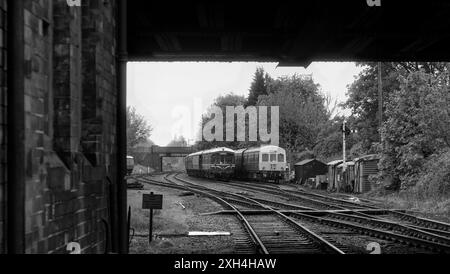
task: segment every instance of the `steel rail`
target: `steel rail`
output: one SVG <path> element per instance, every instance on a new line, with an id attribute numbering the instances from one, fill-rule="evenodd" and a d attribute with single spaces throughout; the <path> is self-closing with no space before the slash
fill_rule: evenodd
<path id="1" fill-rule="evenodd" d="M 335 202 L 339 202 L 362 208 L 365 208 L 377 210 L 384 210 L 388 213 L 396 216 L 403 220 L 409 221 L 415 224 L 423 224 L 421 226 L 406 224 L 398 224 L 399 226 L 408 227 L 414 230 L 420 230 L 421 233 L 431 236 L 435 236 L 440 237 L 436 234 L 442 234 L 446 236 L 450 235 L 450 224 L 424 218 L 414 216 L 397 210 L 385 209 L 380 207 L 361 204 L 341 199 L 318 194 L 304 191 L 294 191 L 292 193 L 282 189 L 273 187 L 257 185 L 250 185 L 249 183 L 243 182 L 245 184 L 250 187 L 246 187 L 232 183 L 232 185 L 243 188 L 249 188 L 257 190 L 264 191 L 277 195 L 285 195 L 291 197 L 299 197 L 295 194 L 301 195 L 305 195 L 317 197 Z M 357 215 L 368 218 L 375 218 L 374 216 L 363 213 L 357 212 Z M 385 218 L 378 218 L 380 221 L 393 222 Z M 327 203 L 324 201 L 317 201 L 316 204 Z M 335 207 L 340 207 L 339 205 L 335 205 Z"/>
<path id="2" fill-rule="evenodd" d="M 269 210 L 277 215 L 284 221 L 285 221 L 304 233 L 312 240 L 317 243 L 334 253 L 341 254 L 345 254 L 344 252 L 323 238 L 296 221 L 285 214 L 269 206 L 263 204 L 253 199 L 237 194 L 226 193 L 208 188 L 209 191 L 217 192 L 228 195 L 238 197 L 245 200 L 252 202 L 258 205 L 262 208 Z M 185 180 L 178 178 L 175 174 L 174 178 L 177 180 L 192 186 L 194 187 L 198 187 L 205 188 L 194 184 Z"/>
<path id="3" fill-rule="evenodd" d="M 243 214 L 235 207 L 220 197 L 216 195 L 200 190 L 176 184 L 170 185 L 165 184 L 160 181 L 149 179 L 140 178 L 136 180 L 142 181 L 148 183 L 150 182 L 159 186 L 178 189 L 186 191 L 191 191 L 210 198 L 231 209 L 237 213 L 239 217 L 238 219 L 244 224 L 244 226 L 257 247 L 257 250 L 261 251 L 264 254 L 269 254 L 268 250 Z"/>
<path id="4" fill-rule="evenodd" d="M 423 246 L 436 250 L 441 250 L 448 252 L 450 246 L 448 244 L 450 239 L 443 236 L 432 233 L 400 224 L 380 219 L 375 219 L 370 215 L 357 212 L 363 216 L 361 217 L 352 216 L 347 214 L 329 213 L 328 214 L 332 215 L 336 218 L 350 218 L 360 223 L 363 222 L 367 224 L 375 224 L 379 226 L 389 226 L 407 234 L 407 235 L 396 234 L 391 232 L 383 231 L 342 222 L 341 223 L 348 228 L 354 230 L 356 229 L 360 231 L 365 228 L 370 233 L 383 237 L 396 237 L 404 242 L 408 241 L 411 243 L 418 243 Z M 297 216 L 308 215 L 308 213 L 299 213 L 289 212 L 288 214 Z M 326 219 L 329 221 L 328 224 L 339 225 L 338 221 Z M 232 194 L 246 199 L 252 199 L 236 194 Z M 179 178 L 177 179 L 193 185 L 196 185 Z M 317 220 L 322 218 L 310 216 Z M 389 212 L 393 211 L 387 210 Z"/>

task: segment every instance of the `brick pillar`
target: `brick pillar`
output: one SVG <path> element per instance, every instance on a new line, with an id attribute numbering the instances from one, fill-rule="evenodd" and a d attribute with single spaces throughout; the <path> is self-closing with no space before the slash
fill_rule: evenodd
<path id="1" fill-rule="evenodd" d="M 24 98 L 25 126 L 25 158 L 24 162 L 26 179 L 25 190 L 25 253 L 46 253 L 46 230 L 47 222 L 45 206 L 48 200 L 47 185 L 46 155 L 52 150 L 51 137 L 51 116 L 50 112 L 52 87 L 51 83 L 52 35 L 51 21 L 52 9 L 50 1 L 26 0 L 24 4 L 24 78 L 25 94 Z"/>
<path id="2" fill-rule="evenodd" d="M 108 222 L 112 234 L 110 247 L 117 250 L 116 233 L 117 219 L 113 217 L 117 209 L 117 205 L 115 201 L 116 191 L 115 169 L 116 145 L 116 110 L 117 94 L 116 73 L 117 69 L 116 56 L 116 1 L 91 0 L 83 2 L 82 17 L 82 42 L 83 80 L 82 137 L 81 141 L 83 153 L 92 165 L 95 173 L 103 172 L 103 180 L 95 182 L 100 190 L 96 194 L 100 203 L 95 206 L 97 215 Z"/>
<path id="3" fill-rule="evenodd" d="M 7 85 L 6 58 L 7 54 L 6 37 L 7 32 L 6 27 L 7 10 L 6 9 L 6 0 L 0 0 L 0 254 L 6 253 L 5 235 L 5 231 L 6 224 L 5 220 L 6 214 L 6 188 L 7 152 L 7 116 Z"/>
<path id="4" fill-rule="evenodd" d="M 73 154 L 80 150 L 79 146 L 81 135 L 81 101 L 82 97 L 81 86 L 81 9 L 68 7 L 66 0 L 55 0 L 53 5 L 54 9 L 53 15 L 54 23 L 53 69 L 54 73 L 53 81 L 54 97 L 54 128 L 53 147 L 55 151 L 62 159 L 71 170 Z"/>

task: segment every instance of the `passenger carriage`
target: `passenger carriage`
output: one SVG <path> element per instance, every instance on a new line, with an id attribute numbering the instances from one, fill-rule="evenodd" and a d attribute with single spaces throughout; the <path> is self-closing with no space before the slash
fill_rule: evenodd
<path id="1" fill-rule="evenodd" d="M 215 179 L 230 179 L 234 174 L 234 170 L 235 166 L 234 161 L 234 151 L 228 148 L 223 147 L 198 152 L 188 155 L 185 159 L 185 164 L 187 173 L 189 176 L 210 178 Z"/>
<path id="2" fill-rule="evenodd" d="M 277 146 L 264 146 L 256 148 L 248 148 L 235 151 L 235 162 L 236 166 L 235 170 L 236 178 L 247 180 L 256 180 L 268 182 L 277 182 L 284 181 L 287 173 L 286 152 L 284 149 Z"/>

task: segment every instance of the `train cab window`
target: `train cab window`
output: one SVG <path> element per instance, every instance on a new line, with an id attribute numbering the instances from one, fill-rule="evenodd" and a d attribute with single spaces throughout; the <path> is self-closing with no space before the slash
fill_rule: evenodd
<path id="1" fill-rule="evenodd" d="M 226 156 L 225 157 L 225 163 L 228 164 L 232 164 L 233 157 L 229 155 L 228 155 Z"/>
<path id="2" fill-rule="evenodd" d="M 276 154 L 270 154 L 270 162 L 275 162 L 277 158 L 276 159 Z"/>
<path id="3" fill-rule="evenodd" d="M 262 162 L 268 162 L 269 160 L 269 155 L 265 153 L 263 154 L 262 155 Z"/>
<path id="4" fill-rule="evenodd" d="M 278 162 L 284 162 L 284 154 L 278 154 Z"/>

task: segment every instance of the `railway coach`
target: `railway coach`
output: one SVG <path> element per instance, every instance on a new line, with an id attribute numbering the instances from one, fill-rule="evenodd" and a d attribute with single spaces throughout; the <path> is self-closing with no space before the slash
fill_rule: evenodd
<path id="1" fill-rule="evenodd" d="M 216 179 L 223 179 L 227 180 L 234 176 L 234 171 L 235 167 L 234 160 L 234 151 L 228 148 L 223 147 L 198 152 L 188 155 L 185 159 L 185 165 L 188 176 L 209 178 Z"/>
<path id="2" fill-rule="evenodd" d="M 286 153 L 284 149 L 277 146 L 273 146 L 269 145 L 255 148 L 248 148 L 235 151 L 235 177 L 240 179 L 249 180 L 255 180 L 267 182 L 273 182 L 278 183 L 284 180 L 287 172 Z"/>

